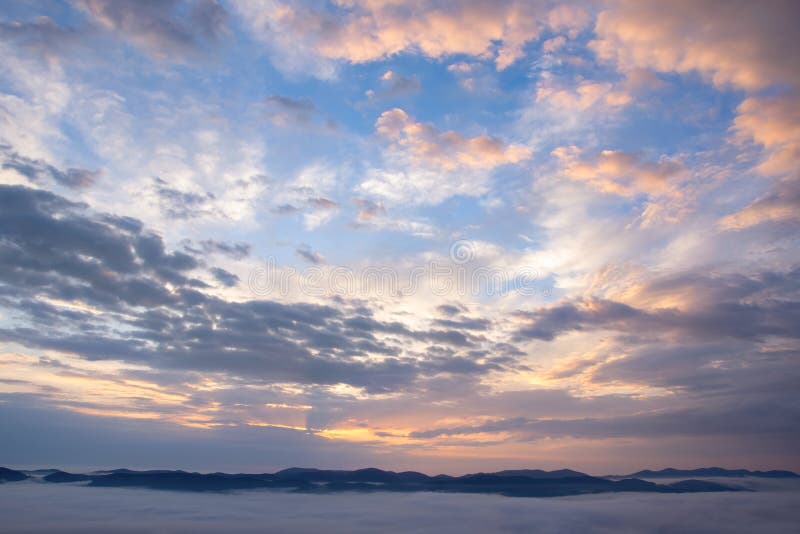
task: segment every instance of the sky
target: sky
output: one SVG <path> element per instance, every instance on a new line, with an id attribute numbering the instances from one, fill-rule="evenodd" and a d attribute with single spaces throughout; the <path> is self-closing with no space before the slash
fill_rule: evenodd
<path id="1" fill-rule="evenodd" d="M 800 470 L 796 447 L 800 417 L 800 58 L 800 4 L 793 1 L 683 1 L 351 0 L 296 2 L 244 0 L 34 0 L 3 3 L 0 25 L 0 460 L 10 466 L 189 468 L 199 470 L 271 470 L 295 465 L 344 468 L 371 467 L 457 473 L 524 467 L 581 469 L 598 475 L 648 468 L 709 466 Z"/>

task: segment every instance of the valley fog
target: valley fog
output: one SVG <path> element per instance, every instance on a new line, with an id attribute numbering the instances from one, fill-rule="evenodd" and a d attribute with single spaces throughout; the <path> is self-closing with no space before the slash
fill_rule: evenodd
<path id="1" fill-rule="evenodd" d="M 623 532 L 742 532 L 780 533 L 792 531 L 800 522 L 800 481 L 759 480 L 747 478 L 727 481 L 757 491 L 735 493 L 678 494 L 641 494 L 625 493 L 552 498 L 511 498 L 498 496 L 428 493 L 401 494 L 355 493 L 314 495 L 262 490 L 221 493 L 190 493 L 119 488 L 96 488 L 75 484 L 48 484 L 34 480 L 0 485 L 0 514 L 4 518 L 2 530 L 12 532 L 156 532 L 160 533 L 225 532 L 432 532 L 443 533 L 479 532 L 618 533 Z"/>

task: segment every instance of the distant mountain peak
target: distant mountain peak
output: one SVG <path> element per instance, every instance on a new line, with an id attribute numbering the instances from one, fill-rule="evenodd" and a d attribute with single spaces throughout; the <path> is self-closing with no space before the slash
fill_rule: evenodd
<path id="1" fill-rule="evenodd" d="M 658 471 L 650 470 L 643 470 L 627 475 L 612 477 L 611 478 L 631 477 L 636 478 L 664 478 L 687 477 L 745 477 L 778 478 L 800 478 L 800 475 L 788 470 L 753 471 L 745 469 L 729 469 L 718 467 L 713 467 L 690 469 L 678 469 L 669 467 Z"/>
<path id="2" fill-rule="evenodd" d="M 683 493 L 694 492 L 739 491 L 740 489 L 702 480 L 687 480 L 665 485 L 639 479 L 633 476 L 620 480 L 597 477 L 569 469 L 549 471 L 534 469 L 508 470 L 490 473 L 477 473 L 460 476 L 438 475 L 432 476 L 412 471 L 399 472 L 387 471 L 372 467 L 354 470 L 332 470 L 293 467 L 273 473 L 250 474 L 246 473 L 201 473 L 172 470 L 135 471 L 128 469 L 119 469 L 82 474 L 54 470 L 42 478 L 46 483 L 63 483 L 86 482 L 93 487 L 133 487 L 162 490 L 204 492 L 261 489 L 281 489 L 285 491 L 312 493 L 330 493 L 348 491 L 380 491 L 403 492 L 429 491 L 455 493 L 477 493 L 524 497 L 542 497 L 617 492 Z M 27 479 L 27 474 L 0 467 L 0 481 L 17 481 Z M 644 471 L 639 473 L 668 473 L 671 477 L 680 470 L 671 469 L 659 471 Z M 708 468 L 712 473 L 717 473 L 719 468 Z"/>
<path id="3" fill-rule="evenodd" d="M 16 470 L 0 467 L 0 482 L 15 482 L 27 479 L 29 476 L 22 472 Z"/>

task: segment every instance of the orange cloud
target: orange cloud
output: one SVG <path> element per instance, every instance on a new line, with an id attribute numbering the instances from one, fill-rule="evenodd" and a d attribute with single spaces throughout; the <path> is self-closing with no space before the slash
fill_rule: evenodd
<path id="1" fill-rule="evenodd" d="M 381 114 L 375 124 L 377 133 L 391 143 L 391 150 L 403 154 L 415 164 L 450 171 L 461 168 L 478 169 L 490 169 L 501 165 L 518 163 L 531 157 L 531 150 L 524 145 L 508 144 L 497 138 L 482 135 L 470 138 L 453 131 L 440 131 L 431 125 L 417 122 L 402 109 L 396 108 Z"/>
<path id="2" fill-rule="evenodd" d="M 695 2 L 688 0 L 665 2 L 654 0 L 618 0 L 598 16 L 596 26 L 597 39 L 590 45 L 601 59 L 613 63 L 623 72 L 634 72 L 637 68 L 683 73 L 698 72 L 717 87 L 732 87 L 745 90 L 749 95 L 739 106 L 733 127 L 739 142 L 753 141 L 764 147 L 764 157 L 755 170 L 764 175 L 780 177 L 769 192 L 742 210 L 722 219 L 719 224 L 725 229 L 737 229 L 768 221 L 796 218 L 800 210 L 797 193 L 798 185 L 785 177 L 795 172 L 800 162 L 800 73 L 794 51 L 800 46 L 800 34 L 794 29 L 800 14 L 800 3 L 789 0 L 777 0 L 765 6 L 757 2 Z M 764 96 L 755 92 L 770 89 L 781 89 L 779 96 Z"/>
<path id="3" fill-rule="evenodd" d="M 579 83 L 574 87 L 557 87 L 545 85 L 538 88 L 536 95 L 536 101 L 558 108 L 569 109 L 584 111 L 595 106 L 602 106 L 608 108 L 620 107 L 630 103 L 631 97 L 627 92 L 614 90 L 612 83 L 606 83 L 585 81 Z"/>
<path id="4" fill-rule="evenodd" d="M 750 139 L 764 146 L 768 153 L 758 170 L 767 175 L 780 175 L 797 170 L 800 159 L 800 101 L 792 95 L 783 95 L 776 97 L 751 97 L 744 100 L 737 109 L 738 115 L 734 121 L 734 128 L 741 139 Z"/>
<path id="5" fill-rule="evenodd" d="M 719 224 L 723 229 L 736 230 L 748 227 L 768 221 L 777 221 L 797 219 L 800 212 L 800 180 L 794 179 L 779 182 L 772 190 L 743 209 L 721 219 Z"/>
<path id="6" fill-rule="evenodd" d="M 757 2 L 699 2 L 688 0 L 665 2 L 658 0 L 618 0 L 611 3 L 611 8 L 598 14 L 596 26 L 597 39 L 590 44 L 601 59 L 615 63 L 624 71 L 640 68 L 687 73 L 695 70 L 707 77 L 716 85 L 732 84 L 743 89 L 754 90 L 780 83 L 797 85 L 800 80 L 800 71 L 797 67 L 795 55 L 790 52 L 800 45 L 794 22 L 800 17 L 800 4 L 790 0 L 770 2 L 769 10 Z"/>
<path id="7" fill-rule="evenodd" d="M 241 1 L 238 7 L 260 38 L 294 55 L 299 45 L 309 53 L 323 58 L 360 63 L 380 60 L 399 53 L 418 53 L 435 59 L 456 53 L 493 59 L 498 69 L 505 69 L 523 55 L 523 47 L 527 42 L 537 39 L 545 29 L 576 35 L 590 21 L 587 12 L 579 6 L 563 5 L 551 9 L 549 2 L 534 3 L 514 0 L 487 1 L 473 0 L 446 4 L 432 0 L 409 2 L 394 0 L 338 0 L 336 14 L 297 4 L 283 4 L 266 8 L 258 1 Z M 287 32 L 293 35 L 291 42 L 274 43 L 277 34 Z M 281 28 L 285 32 L 274 32 L 275 28 Z"/>
<path id="8" fill-rule="evenodd" d="M 683 164 L 673 159 L 663 158 L 656 162 L 647 161 L 634 154 L 613 150 L 604 150 L 594 158 L 582 159 L 580 150 L 575 147 L 560 147 L 552 152 L 563 164 L 562 174 L 572 180 L 586 182 L 602 192 L 629 197 L 639 194 L 655 195 L 667 193 L 677 196 L 678 192 L 673 186 L 686 170 Z"/>

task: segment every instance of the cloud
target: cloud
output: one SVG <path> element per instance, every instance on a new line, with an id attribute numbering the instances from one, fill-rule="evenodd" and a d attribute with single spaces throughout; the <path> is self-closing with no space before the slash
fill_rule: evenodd
<path id="1" fill-rule="evenodd" d="M 732 126 L 740 139 L 751 140 L 763 146 L 768 152 L 765 159 L 757 168 L 765 175 L 783 175 L 797 172 L 797 164 L 800 159 L 800 113 L 796 96 L 791 94 L 768 97 L 748 97 L 737 107 L 737 115 Z"/>
<path id="2" fill-rule="evenodd" d="M 175 188 L 166 180 L 157 177 L 153 179 L 152 190 L 158 205 L 162 214 L 169 219 L 178 220 L 188 220 L 201 218 L 214 219 L 237 219 L 243 207 L 254 204 L 256 198 L 266 187 L 268 180 L 263 176 L 257 175 L 246 179 L 242 179 L 232 184 L 223 192 L 223 196 L 219 196 L 212 192 L 200 190 L 195 186 L 193 191 L 188 191 Z"/>
<path id="3" fill-rule="evenodd" d="M 298 172 L 294 178 L 282 184 L 273 184 L 272 191 L 273 212 L 282 215 L 301 214 L 306 228 L 310 230 L 317 228 L 327 223 L 338 213 L 340 208 L 339 203 L 331 198 L 341 187 L 341 173 L 344 169 L 335 169 L 324 163 L 318 162 L 307 165 Z"/>
<path id="4" fill-rule="evenodd" d="M 559 147 L 552 152 L 561 161 L 563 175 L 573 180 L 585 182 L 602 192 L 628 197 L 640 194 L 655 195 L 667 193 L 675 195 L 679 193 L 676 182 L 685 174 L 686 170 L 682 163 L 674 159 L 663 158 L 656 162 L 646 161 L 639 155 L 617 150 L 604 150 L 594 157 L 586 159 L 581 158 L 581 151 L 576 147 Z"/>
<path id="5" fill-rule="evenodd" d="M 205 254 L 222 254 L 236 260 L 240 260 L 249 256 L 252 248 L 250 244 L 246 243 L 230 243 L 211 239 L 201 240 L 199 244 Z"/>
<path id="6" fill-rule="evenodd" d="M 336 130 L 336 123 L 330 119 L 324 120 L 319 110 L 312 100 L 307 98 L 298 98 L 282 95 L 271 95 L 265 99 L 264 106 L 266 114 L 273 124 L 284 127 L 300 127 L 309 128 L 314 127 L 324 130 Z"/>
<path id="7" fill-rule="evenodd" d="M 78 168 L 70 168 L 63 170 L 57 168 L 40 159 L 30 159 L 15 152 L 6 147 L 0 146 L 0 153 L 3 159 L 2 169 L 12 170 L 23 176 L 32 183 L 39 185 L 45 184 L 48 180 L 65 187 L 73 189 L 87 188 L 93 185 L 102 174 L 99 170 L 90 170 Z"/>
<path id="8" fill-rule="evenodd" d="M 159 201 L 161 210 L 168 218 L 175 219 L 187 219 L 204 216 L 213 215 L 215 210 L 212 206 L 216 198 L 214 194 L 209 192 L 197 193 L 183 191 L 170 187 L 166 181 L 157 177 L 154 181 L 154 189 Z"/>
<path id="9" fill-rule="evenodd" d="M 385 205 L 382 201 L 359 197 L 355 197 L 350 200 L 357 207 L 356 221 L 351 225 L 356 228 L 370 228 L 408 233 L 415 236 L 429 238 L 437 235 L 438 231 L 434 226 L 423 220 L 413 220 L 390 214 Z"/>
<path id="10" fill-rule="evenodd" d="M 466 137 L 454 131 L 441 131 L 429 124 L 418 122 L 402 109 L 395 108 L 381 114 L 375 124 L 376 131 L 381 138 L 388 143 L 385 154 L 390 164 L 389 169 L 372 169 L 360 185 L 358 190 L 398 202 L 411 202 L 436 204 L 451 196 L 459 194 L 476 196 L 485 192 L 486 173 L 499 166 L 519 163 L 531 158 L 531 150 L 523 145 L 507 143 L 503 140 L 485 135 Z"/>
<path id="11" fill-rule="evenodd" d="M 85 28 L 75 28 L 60 26 L 47 16 L 40 16 L 31 21 L 20 22 L 22 21 L 0 22 L 0 40 L 12 42 L 21 48 L 28 50 L 48 60 L 54 60 L 62 57 L 66 51 L 71 51 L 81 44 L 89 30 Z"/>
<path id="12" fill-rule="evenodd" d="M 468 138 L 454 131 L 440 131 L 431 125 L 418 122 L 401 109 L 395 108 L 381 114 L 375 124 L 376 132 L 390 143 L 389 150 L 400 154 L 414 164 L 446 171 L 452 171 L 460 168 L 469 169 L 490 169 L 501 165 L 518 163 L 531 157 L 530 148 L 520 145 L 508 144 L 501 140 L 484 135 Z"/>
<path id="13" fill-rule="evenodd" d="M 797 221 L 800 213 L 800 174 L 798 168 L 800 160 L 800 100 L 796 93 L 787 93 L 776 96 L 756 97 L 748 97 L 739 105 L 732 129 L 741 143 L 752 142 L 762 145 L 765 155 L 756 169 L 760 174 L 775 179 L 769 191 L 739 211 L 724 217 L 718 222 L 723 229 L 738 230 L 766 222 L 775 221 Z"/>
<path id="14" fill-rule="evenodd" d="M 142 47 L 158 59 L 182 60 L 189 56 L 195 55 L 214 44 L 225 31 L 228 15 L 227 11 L 217 0 L 194 0 L 186 2 L 179 0 L 170 0 L 159 2 L 128 0 L 73 0 L 73 4 L 85 11 L 101 26 L 127 39 L 136 45 Z"/>
<path id="15" fill-rule="evenodd" d="M 43 19 L 33 18 L 40 7 L 25 4 L 20 21 L 0 23 L 5 93 L 0 99 L 5 148 L 0 161 L 2 180 L 36 188 L 0 189 L 0 295 L 3 391 L 36 391 L 34 403 L 68 411 L 96 414 L 112 429 L 125 416 L 222 430 L 257 424 L 329 431 L 327 443 L 363 440 L 393 456 L 411 449 L 419 462 L 549 461 L 586 458 L 586 465 L 691 450 L 713 459 L 719 449 L 746 451 L 737 460 L 779 462 L 788 436 L 747 432 L 773 410 L 789 421 L 798 346 L 797 276 L 792 238 L 799 207 L 797 85 L 791 58 L 779 58 L 762 39 L 793 44 L 773 9 L 736 3 L 703 5 L 608 2 L 583 10 L 546 2 L 252 2 L 111 2 L 75 2 Z M 472 269 L 537 267 L 538 295 L 475 298 L 420 292 L 355 298 L 254 291 L 258 258 L 283 245 L 288 263 L 309 262 L 328 273 L 316 246 L 333 236 L 352 243 L 334 254 L 344 266 L 379 262 L 405 273 L 445 256 L 449 243 L 466 237 L 481 248 Z M 453 434 L 410 440 L 409 432 L 501 423 L 507 428 L 472 439 Z M 222 53 L 214 75 L 198 85 L 198 69 L 175 64 Z M 266 54 L 282 71 L 265 81 L 251 69 Z M 330 113 L 347 124 L 334 135 L 316 135 Z M 443 107 L 427 107 L 429 97 L 449 88 L 458 93 Z M 586 39 L 608 42 L 598 66 Z M 218 7 L 249 15 L 229 27 Z M 596 36 L 588 29 L 589 17 L 603 12 Z M 332 75 L 325 83 L 283 74 Z M 376 91 L 370 106 L 358 106 L 367 87 Z M 729 424 L 732 434 L 704 433 L 704 424 L 715 431 Z M 550 434 L 534 447 L 518 440 Z M 654 439 L 657 424 L 673 433 Z M 264 404 L 309 406 L 293 411 Z"/>
<path id="16" fill-rule="evenodd" d="M 457 315 L 465 310 L 462 306 L 453 304 L 443 304 L 438 306 L 437 305 L 437 310 L 444 315 L 450 317 Z"/>
<path id="17" fill-rule="evenodd" d="M 430 342 L 457 347 L 470 347 L 482 341 L 472 335 L 454 328 L 446 330 L 414 330 L 397 323 L 385 323 L 374 319 L 368 308 L 352 310 L 312 304 L 286 304 L 265 300 L 231 302 L 201 292 L 206 285 L 191 275 L 204 267 L 195 257 L 181 252 L 168 252 L 162 239 L 133 220 L 91 214 L 85 205 L 73 203 L 51 193 L 17 186 L 1 186 L 0 191 L 0 237 L 1 279 L 6 285 L 1 300 L 3 307 L 17 310 L 18 318 L 0 329 L 0 339 L 29 347 L 76 354 L 87 360 L 117 360 L 163 370 L 176 369 L 244 376 L 261 383 L 292 382 L 311 384 L 349 384 L 372 391 L 386 391 L 407 386 L 422 374 L 488 372 L 499 368 L 497 363 L 463 366 L 464 360 L 456 355 L 427 362 L 403 355 L 403 342 L 396 337 L 384 338 L 385 334 L 420 342 Z M 226 285 L 236 283 L 235 275 L 212 267 L 211 276 Z M 81 310 L 96 310 L 101 313 L 63 311 L 57 303 L 69 302 Z M 107 320 L 125 327 L 125 333 L 108 329 Z M 37 328 L 23 318 L 37 313 Z"/>
<path id="18" fill-rule="evenodd" d="M 622 0 L 611 3 L 609 8 L 598 14 L 595 30 L 598 38 L 590 45 L 602 60 L 612 62 L 625 71 L 638 68 L 649 68 L 660 71 L 699 72 L 718 86 L 730 84 L 749 90 L 755 90 L 782 83 L 798 85 L 800 75 L 793 57 L 785 52 L 800 45 L 800 38 L 792 29 L 791 21 L 800 16 L 800 6 L 790 0 L 779 0 L 770 4 L 769 9 L 749 2 L 737 2 L 729 4 L 683 0 L 666 4 L 657 0 Z"/>
<path id="19" fill-rule="evenodd" d="M 685 1 L 667 4 L 656 1 L 621 0 L 613 3 L 598 15 L 595 30 L 598 38 L 590 45 L 601 59 L 628 73 L 643 69 L 687 74 L 697 72 L 716 87 L 742 89 L 748 94 L 738 108 L 733 129 L 739 140 L 751 140 L 763 146 L 766 154 L 756 170 L 768 176 L 783 175 L 794 172 L 800 160 L 800 119 L 797 112 L 800 107 L 800 71 L 793 56 L 785 51 L 800 47 L 800 37 L 792 30 L 790 21 L 800 16 L 800 7 L 796 2 L 779 0 L 770 4 L 768 10 L 754 3 L 736 2 L 723 6 L 715 2 L 698 3 Z M 739 212 L 724 217 L 719 223 L 723 228 L 738 229 L 772 220 L 796 219 L 790 212 L 797 206 L 793 184 L 780 181 L 770 192 Z M 764 96 L 765 89 L 771 89 L 773 94 Z"/>
<path id="20" fill-rule="evenodd" d="M 309 246 L 304 246 L 299 248 L 295 250 L 296 255 L 302 259 L 310 264 L 315 265 L 323 265 L 327 263 L 324 257 L 320 253 L 313 251 Z"/>
<path id="21" fill-rule="evenodd" d="M 352 201 L 358 209 L 357 218 L 360 222 L 371 221 L 386 214 L 386 210 L 382 202 L 364 198 L 353 198 Z"/>
<path id="22" fill-rule="evenodd" d="M 529 312 L 519 312 L 518 317 L 522 324 L 514 335 L 517 340 L 529 338 L 550 341 L 567 332 L 603 329 L 637 336 L 670 337 L 674 339 L 738 339 L 760 341 L 770 336 L 795 339 L 799 336 L 791 324 L 800 318 L 800 304 L 795 300 L 798 280 L 798 270 L 785 272 L 765 272 L 755 276 L 732 276 L 714 280 L 695 275 L 651 281 L 635 295 L 635 299 L 647 301 L 649 295 L 661 293 L 675 296 L 696 290 L 706 299 L 697 298 L 683 303 L 683 307 L 659 307 L 647 309 L 621 302 L 597 298 L 588 298 L 564 301 L 559 304 Z M 708 283 L 714 290 L 706 289 Z"/>
<path id="23" fill-rule="evenodd" d="M 518 163 L 531 157 L 530 148 L 520 145 L 509 145 L 499 139 L 483 135 L 475 137 L 465 137 L 453 130 L 441 132 L 429 124 L 418 122 L 401 109 L 395 108 L 388 111 L 384 111 L 375 123 L 375 130 L 385 139 L 391 143 L 389 150 L 401 154 L 417 165 L 428 166 L 446 171 L 451 171 L 459 168 L 474 169 L 489 169 L 502 165 Z"/>
<path id="24" fill-rule="evenodd" d="M 224 286 L 227 287 L 232 287 L 237 285 L 240 281 L 238 276 L 223 269 L 218 267 L 212 267 L 210 271 L 214 278 Z"/>
<path id="25" fill-rule="evenodd" d="M 452 73 L 458 80 L 460 85 L 469 92 L 492 94 L 490 93 L 496 93 L 499 89 L 497 78 L 491 67 L 481 62 L 471 62 L 461 61 L 452 64 L 447 67 L 448 72 Z"/>
<path id="26" fill-rule="evenodd" d="M 576 32 L 588 23 L 588 13 L 578 5 L 564 5 L 551 9 L 546 2 L 533 4 L 515 1 L 488 2 L 476 0 L 454 4 L 426 0 L 410 4 L 391 2 L 354 1 L 342 4 L 328 10 L 309 4 L 277 2 L 267 6 L 253 1 L 238 2 L 239 11 L 256 36 L 273 50 L 273 59 L 279 66 L 296 72 L 308 67 L 323 77 L 332 76 L 336 66 L 326 62 L 345 61 L 355 63 L 378 61 L 402 53 L 416 53 L 433 59 L 458 54 L 493 59 L 498 69 L 505 69 L 523 56 L 525 43 L 537 39 L 547 28 L 557 31 Z M 289 39 L 288 34 L 298 37 Z"/>
<path id="27" fill-rule="evenodd" d="M 404 76 L 392 70 L 387 70 L 380 78 L 380 87 L 376 90 L 368 90 L 367 95 L 370 99 L 385 98 L 395 98 L 400 96 L 419 92 L 421 85 L 418 79 L 413 76 Z"/>
<path id="28" fill-rule="evenodd" d="M 724 217 L 719 221 L 721 228 L 729 230 L 738 230 L 766 222 L 797 221 L 800 216 L 800 179 L 794 178 L 779 182 L 765 195 L 757 199 L 746 207 L 739 211 Z"/>
<path id="29" fill-rule="evenodd" d="M 632 98 L 627 92 L 615 89 L 614 85 L 607 82 L 581 81 L 573 85 L 564 86 L 556 84 L 547 78 L 537 89 L 536 96 L 536 102 L 557 109 L 575 110 L 584 111 L 594 107 L 604 109 L 621 107 L 630 103 Z"/>
<path id="30" fill-rule="evenodd" d="M 550 53 L 555 52 L 561 48 L 566 44 L 566 38 L 563 36 L 558 36 L 547 40 L 542 44 L 542 48 L 543 52 Z"/>
<path id="31" fill-rule="evenodd" d="M 747 434 L 764 435 L 789 434 L 782 421 L 794 415 L 794 410 L 770 406 L 778 410 L 769 417 L 759 418 L 754 415 L 764 412 L 765 406 L 751 406 L 752 413 L 744 414 L 737 410 L 699 409 L 685 410 L 673 410 L 603 418 L 561 419 L 534 419 L 524 418 L 502 419 L 475 425 L 433 429 L 414 432 L 411 437 L 419 439 L 427 439 L 445 436 L 512 432 L 518 435 L 517 439 L 528 441 L 558 437 L 599 438 L 640 437 L 660 438 L 685 435 L 693 436 L 706 435 L 718 435 L 727 436 Z"/>

